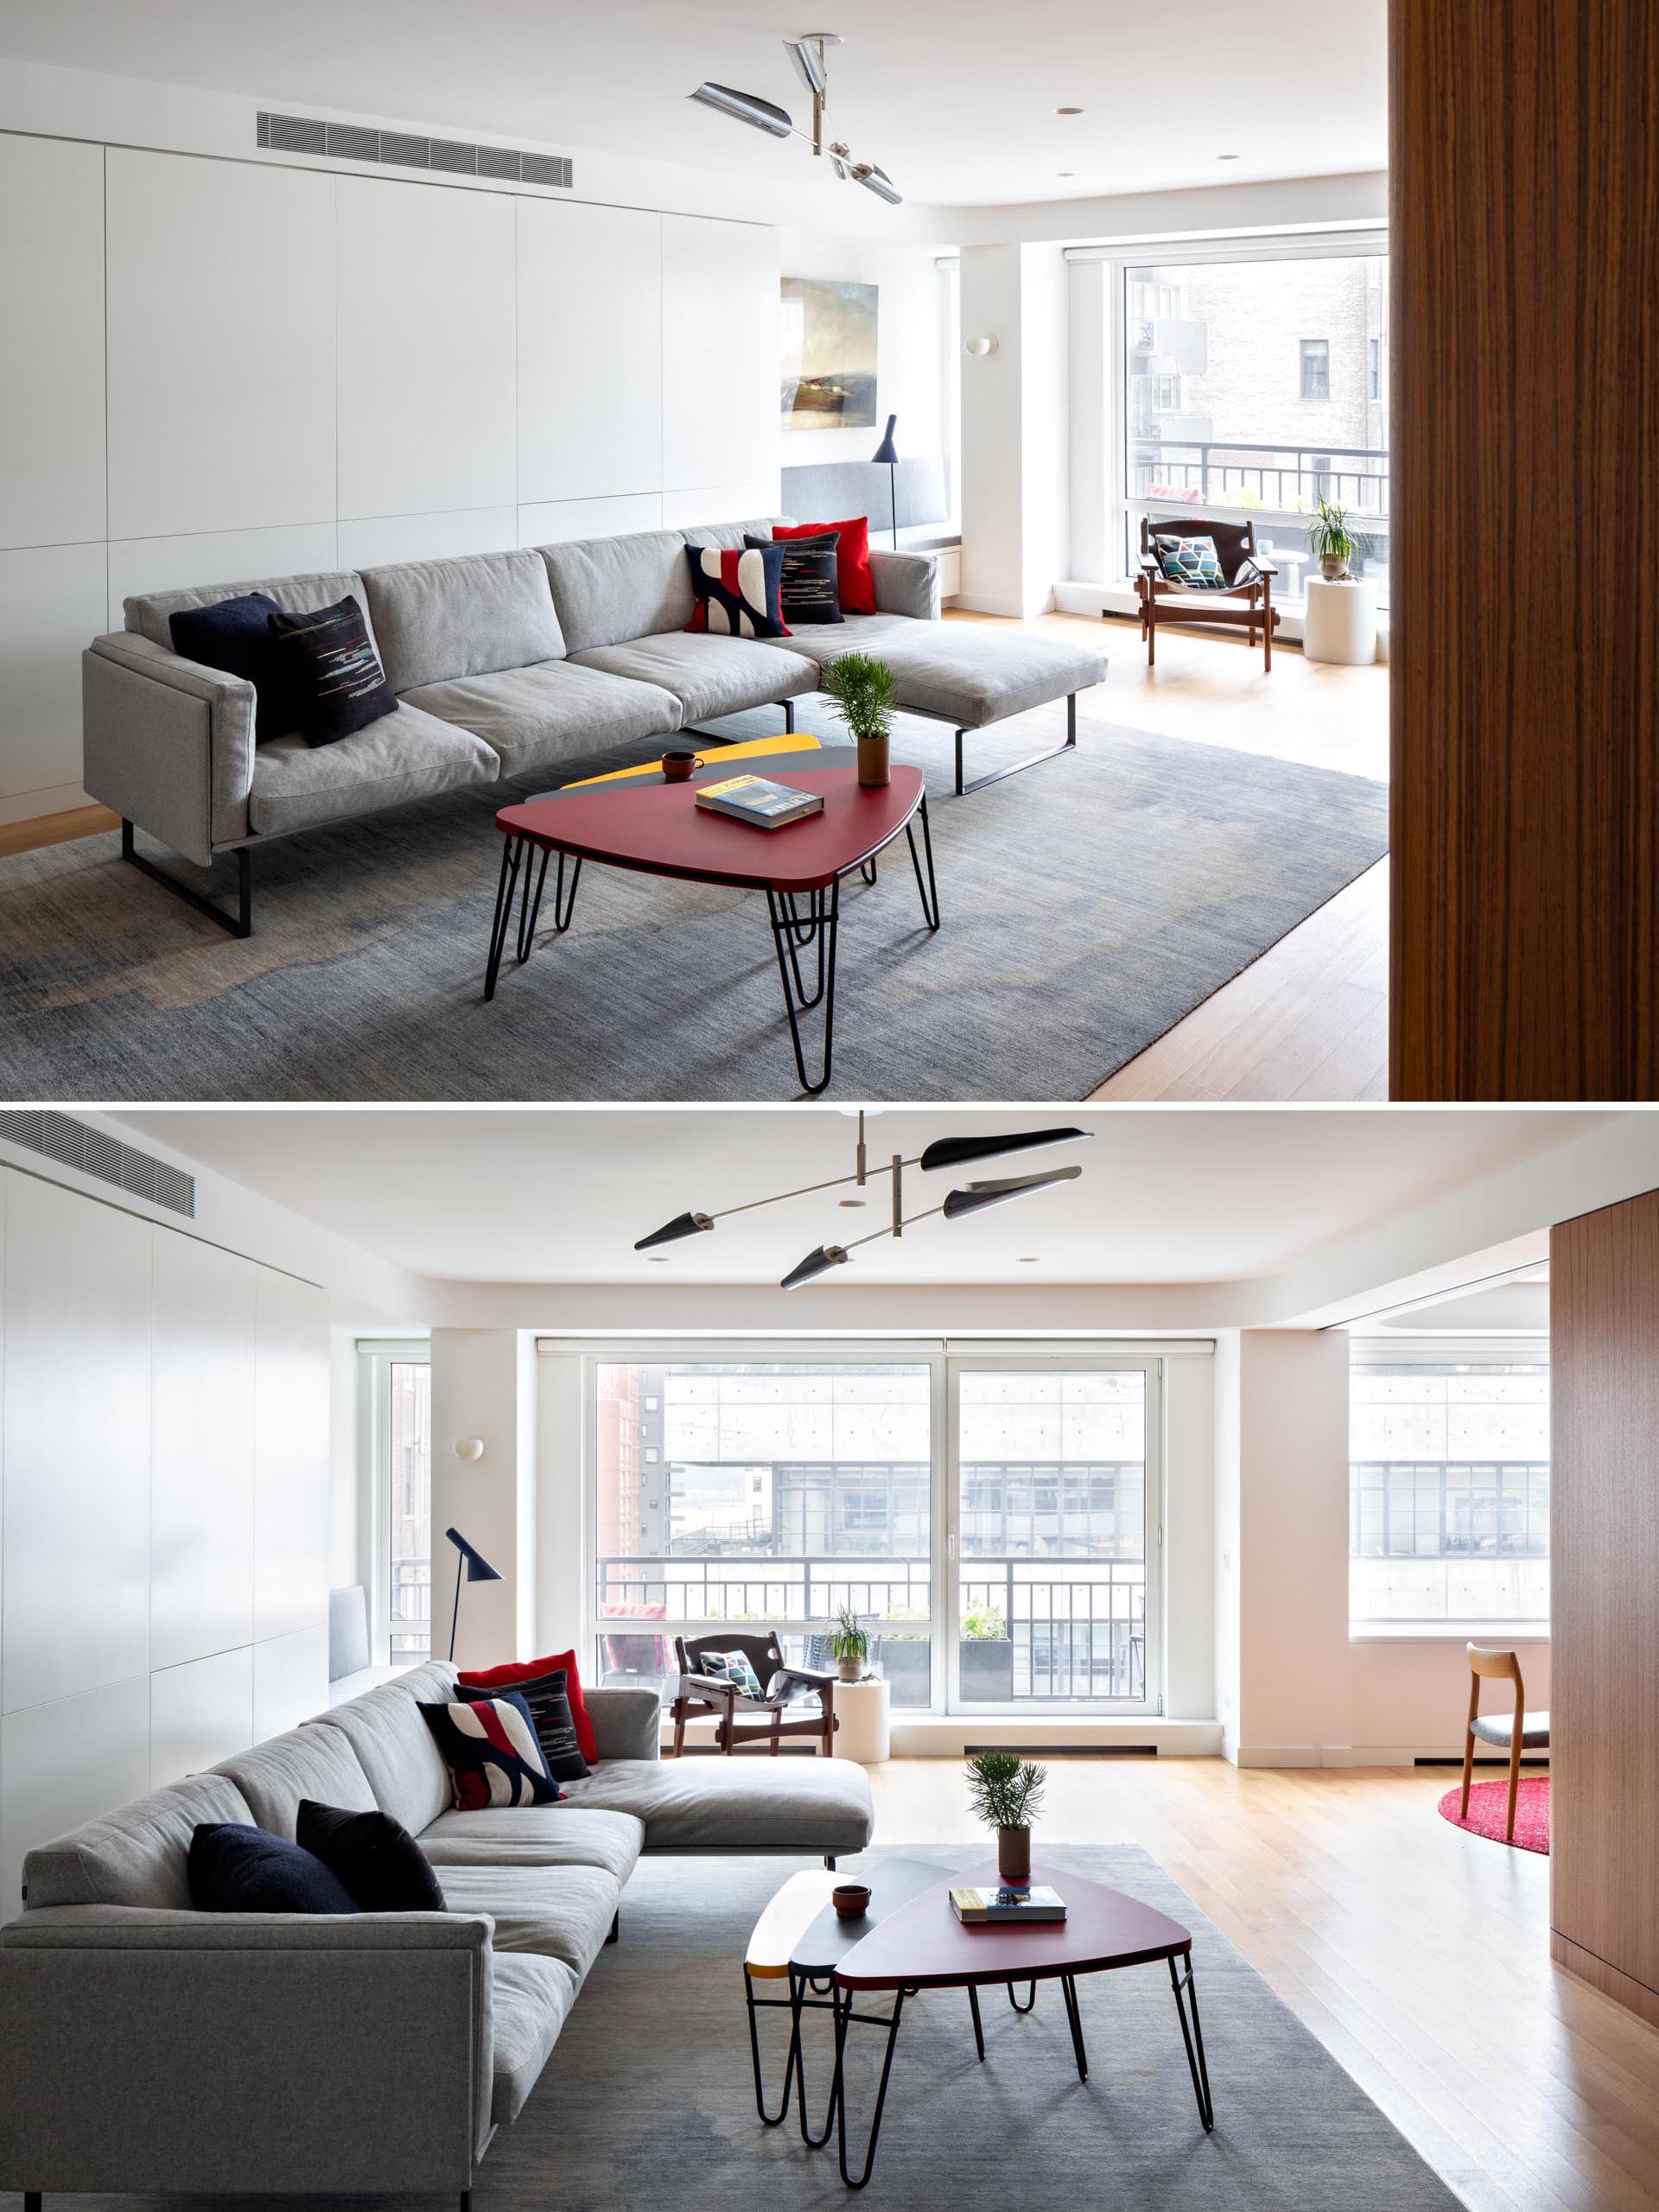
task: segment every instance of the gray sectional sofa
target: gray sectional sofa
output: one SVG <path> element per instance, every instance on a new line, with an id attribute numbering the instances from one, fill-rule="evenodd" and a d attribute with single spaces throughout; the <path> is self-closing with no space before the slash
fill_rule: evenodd
<path id="1" fill-rule="evenodd" d="M 734 547 L 773 526 L 766 518 L 745 523 L 588 540 L 492 554 L 147 594 L 124 601 L 124 630 L 96 639 L 83 657 L 84 784 L 89 793 L 122 816 L 124 855 L 243 937 L 251 930 L 251 854 L 275 839 L 458 788 L 556 770 L 627 741 L 655 739 L 751 708 L 776 704 L 792 728 L 791 702 L 817 689 L 823 664 L 847 650 L 876 650 L 895 667 L 901 705 L 957 728 L 957 788 L 964 791 L 962 742 L 966 733 L 1051 700 L 1071 701 L 1067 744 L 1075 742 L 1075 695 L 1105 673 L 1098 652 L 1010 632 L 941 622 L 933 556 L 872 551 L 877 613 L 801 629 L 779 643 L 688 633 L 693 606 L 687 543 Z M 255 742 L 253 684 L 177 656 L 170 648 L 170 615 L 257 588 L 289 612 L 323 607 L 351 593 L 363 608 L 399 709 L 344 741 L 313 749 L 296 733 Z M 235 855 L 238 905 L 228 912 L 138 853 L 135 827 L 200 867 Z"/>
<path id="2" fill-rule="evenodd" d="M 454 1670 L 433 1662 L 199 1775 L 146 1796 L 28 1855 L 25 1911 L 0 1932 L 0 2190 L 22 2190 L 32 2212 L 41 2191 L 267 2193 L 430 2192 L 466 2196 L 494 2133 L 521 2111 L 603 1946 L 616 1936 L 624 1886 L 643 1853 L 760 1853 L 833 1857 L 868 1845 L 873 1823 L 863 1770 L 841 1759 L 658 1758 L 659 1702 L 648 1689 L 588 1693 L 601 1763 L 555 1807 L 453 1811 L 447 1772 L 416 1706 L 448 1694 Z M 416 1834 L 445 1891 L 446 1913 L 316 1916 L 213 1915 L 192 1910 L 184 1872 L 191 1831 L 200 1821 L 249 1822 L 292 1838 L 302 1799 L 390 1813 Z"/>

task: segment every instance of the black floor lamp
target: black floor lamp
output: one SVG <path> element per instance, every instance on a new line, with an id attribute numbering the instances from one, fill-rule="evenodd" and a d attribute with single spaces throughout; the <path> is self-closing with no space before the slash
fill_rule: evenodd
<path id="1" fill-rule="evenodd" d="M 448 1657 L 454 1659 L 461 1591 L 462 1581 L 501 1580 L 501 1573 L 451 1526 L 445 1532 L 447 1539 L 456 1547 L 459 1554 Z"/>
<path id="2" fill-rule="evenodd" d="M 890 473 L 890 481 L 893 545 L 897 550 L 896 504 L 896 471 L 899 458 L 896 448 L 894 438 L 896 415 L 889 414 L 883 439 L 873 458 L 874 463 L 888 466 Z"/>

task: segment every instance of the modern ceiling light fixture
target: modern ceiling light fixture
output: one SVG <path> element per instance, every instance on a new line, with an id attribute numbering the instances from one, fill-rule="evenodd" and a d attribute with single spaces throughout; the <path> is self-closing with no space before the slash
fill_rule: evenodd
<path id="1" fill-rule="evenodd" d="M 846 142 L 825 138 L 825 109 L 828 88 L 826 50 L 841 43 L 839 34 L 811 32 L 782 42 L 812 103 L 811 130 L 798 130 L 789 111 L 766 99 L 708 80 L 687 97 L 725 115 L 780 138 L 796 135 L 810 145 L 814 156 L 827 156 L 838 180 L 855 181 L 893 206 L 902 204 L 902 197 L 880 164 L 855 160 Z"/>
<path id="2" fill-rule="evenodd" d="M 950 1221 L 1079 1177 L 1082 1169 L 1074 1164 L 1033 1173 L 970 1182 L 950 1192 L 939 1205 L 907 1217 L 904 1211 L 903 1174 L 909 1167 L 930 1173 L 1089 1138 L 1090 1131 L 1074 1126 L 938 1139 L 912 1159 L 893 1154 L 887 1169 L 871 1167 L 868 1154 L 865 1112 L 859 1110 L 854 1170 L 850 1173 L 711 1212 L 691 1209 L 634 1243 L 634 1250 L 642 1252 L 713 1230 L 718 1220 L 797 1198 L 854 1184 L 862 1189 L 876 1174 L 887 1173 L 891 1179 L 891 1215 L 885 1226 L 845 1243 L 820 1244 L 781 1280 L 780 1288 L 793 1289 L 846 1263 L 854 1249 L 884 1237 L 899 1238 L 916 1223 L 938 1216 Z M 867 1201 L 842 1199 L 840 1206 L 863 1205 Z"/>

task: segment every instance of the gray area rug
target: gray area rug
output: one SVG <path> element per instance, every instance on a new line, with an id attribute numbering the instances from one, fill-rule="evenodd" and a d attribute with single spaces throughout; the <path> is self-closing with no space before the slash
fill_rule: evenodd
<path id="1" fill-rule="evenodd" d="M 238 944 L 119 861 L 113 835 L 0 861 L 0 1096 L 15 1100 L 777 1100 L 798 1093 L 762 898 L 592 868 L 584 871 L 575 926 L 504 979 L 489 1007 L 480 994 L 500 849 L 495 809 L 548 783 L 546 771 L 512 787 L 460 793 L 279 843 L 255 856 L 255 937 Z M 1356 777 L 1128 730 L 1080 715 L 1078 751 L 962 800 L 952 795 L 949 731 L 901 717 L 893 751 L 926 772 L 944 927 L 926 932 L 903 842 L 890 850 L 875 886 L 843 885 L 833 1098 L 879 1100 L 1080 1099 L 1377 860 L 1387 849 L 1387 788 Z M 1064 734 L 1061 707 L 969 740 L 969 774 L 1017 759 Z M 833 743 L 845 735 L 823 701 L 801 702 L 797 726 Z M 721 724 L 730 738 L 771 734 L 779 718 L 766 711 Z M 588 772 L 654 753 L 639 746 L 583 764 Z M 817 1017 L 808 1017 L 809 1058 L 817 1058 Z"/>

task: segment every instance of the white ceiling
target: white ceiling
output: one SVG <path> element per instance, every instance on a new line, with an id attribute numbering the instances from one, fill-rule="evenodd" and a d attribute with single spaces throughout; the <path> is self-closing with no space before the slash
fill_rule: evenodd
<path id="1" fill-rule="evenodd" d="M 779 143 L 686 101 L 695 85 L 709 77 L 784 105 L 800 124 L 810 112 L 780 41 L 810 29 L 837 29 L 846 42 L 831 58 L 830 119 L 858 157 L 880 162 L 911 201 L 968 207 L 1381 169 L 1385 164 L 1385 0 L 1186 0 L 1164 8 L 1103 0 L 844 0 L 817 16 L 762 0 L 5 0 L 0 10 L 0 54 L 477 133 L 726 170 L 766 181 L 811 161 L 804 144 Z M 824 177 L 826 198 L 859 191 Z M 1081 106 L 1081 117 L 1057 118 L 1058 105 Z"/>
<path id="2" fill-rule="evenodd" d="M 836 1190 L 747 1213 L 668 1249 L 664 1265 L 632 1252 L 632 1242 L 686 1210 L 712 1211 L 850 1172 L 856 1125 L 836 1109 L 143 1109 L 115 1117 L 149 1138 L 416 1274 L 474 1282 L 772 1284 L 822 1241 L 843 1241 L 881 1224 L 889 1200 L 885 1180 L 868 1190 L 863 1211 L 842 1211 Z M 893 1109 L 869 1121 L 871 1161 L 914 1154 L 938 1136 L 1074 1122 L 1094 1132 L 1090 1141 L 943 1176 L 906 1178 L 906 1212 L 938 1205 L 952 1182 L 1077 1161 L 1081 1179 L 956 1223 L 925 1221 L 899 1242 L 878 1241 L 830 1280 L 865 1283 L 1203 1283 L 1274 1275 L 1357 1234 L 1577 1138 L 1616 1117 L 1602 1111 L 1374 1109 L 1370 1110 Z"/>

